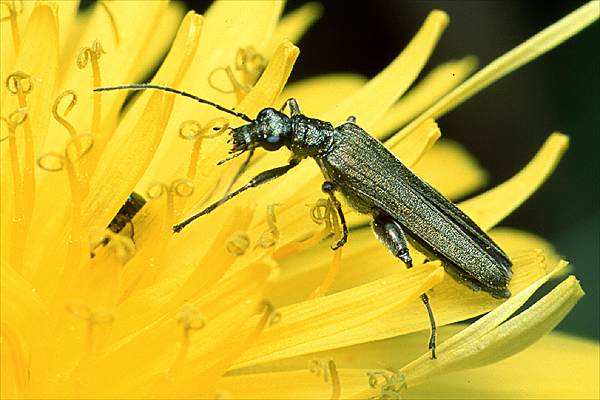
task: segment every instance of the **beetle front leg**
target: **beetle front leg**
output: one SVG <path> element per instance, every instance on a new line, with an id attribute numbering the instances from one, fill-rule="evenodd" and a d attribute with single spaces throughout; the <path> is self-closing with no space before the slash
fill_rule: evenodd
<path id="1" fill-rule="evenodd" d="M 187 225 L 196 219 L 211 212 L 234 197 L 247 190 L 264 184 L 284 175 L 286 173 L 291 169 L 298 165 L 299 161 L 296 159 L 291 159 L 288 165 L 283 166 L 264 171 L 260 173 L 253 178 L 245 185 L 232 192 L 227 193 L 224 197 L 210 205 L 203 210 L 193 215 L 182 222 L 173 226 L 173 232 L 178 233 Z"/>
<path id="2" fill-rule="evenodd" d="M 401 224 L 390 216 L 381 211 L 377 211 L 372 222 L 372 228 L 377 238 L 391 251 L 393 255 L 401 260 L 406 264 L 407 268 L 413 268 L 412 259 L 409 253 L 406 236 L 403 231 Z M 431 334 L 429 342 L 429 348 L 431 351 L 432 359 L 436 359 L 436 345 L 437 327 L 427 294 L 423 293 L 420 297 L 427 310 L 431 327 Z"/>
<path id="3" fill-rule="evenodd" d="M 337 242 L 331 246 L 332 250 L 335 250 L 342 246 L 347 242 L 348 234 L 349 233 L 341 205 L 341 204 L 337 199 L 334 194 L 335 186 L 332 182 L 326 181 L 322 184 L 322 191 L 328 195 L 332 204 L 336 209 L 343 229 L 343 233 L 341 238 Z"/>

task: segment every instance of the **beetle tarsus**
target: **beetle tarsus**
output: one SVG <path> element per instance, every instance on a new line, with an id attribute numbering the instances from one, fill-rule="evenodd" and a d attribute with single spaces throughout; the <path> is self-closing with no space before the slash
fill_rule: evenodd
<path id="1" fill-rule="evenodd" d="M 436 359 L 436 346 L 437 332 L 437 328 L 434 316 L 429 301 L 427 294 L 423 293 L 420 297 L 427 310 L 431 326 L 431 335 L 429 341 L 429 348 L 431 351 L 431 359 Z"/>

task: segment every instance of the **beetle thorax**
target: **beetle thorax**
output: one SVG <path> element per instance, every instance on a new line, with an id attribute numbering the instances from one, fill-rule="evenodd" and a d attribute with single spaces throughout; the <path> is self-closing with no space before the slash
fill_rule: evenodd
<path id="1" fill-rule="evenodd" d="M 291 117 L 292 123 L 292 139 L 290 148 L 293 153 L 300 158 L 311 157 L 317 157 L 326 154 L 329 150 L 333 141 L 334 129 L 331 123 L 315 119 L 309 118 L 303 115 L 296 115 Z"/>

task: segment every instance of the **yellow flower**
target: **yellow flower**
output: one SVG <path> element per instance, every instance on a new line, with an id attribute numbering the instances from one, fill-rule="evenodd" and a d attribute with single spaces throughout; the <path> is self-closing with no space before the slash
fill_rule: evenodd
<path id="1" fill-rule="evenodd" d="M 161 91 L 145 91 L 124 106 L 127 92 L 91 92 L 94 87 L 140 81 L 167 48 L 171 48 L 152 82 L 197 94 L 251 115 L 290 96 L 298 98 L 305 113 L 337 123 L 354 114 L 362 127 L 376 135 L 406 125 L 385 144 L 408 165 L 452 199 L 481 186 L 485 176 L 461 146 L 441 139 L 435 119 L 494 81 L 569 38 L 598 18 L 597 4 L 589 3 L 469 77 L 475 63 L 471 57 L 441 65 L 409 91 L 449 20 L 444 12 L 433 11 L 408 46 L 388 67 L 368 83 L 353 75 L 331 75 L 284 87 L 300 50 L 293 44 L 320 12 L 312 2 L 281 18 L 282 2 L 217 1 L 204 16 L 183 12 L 178 3 L 101 1 L 86 13 L 77 14 L 77 2 L 37 2 L 3 1 L 1 32 L 2 199 L 1 206 L 1 394 L 3 398 L 350 398 L 412 396 L 595 396 L 598 391 L 598 345 L 559 335 L 545 337 L 527 352 L 489 367 L 530 345 L 552 329 L 584 294 L 575 278 L 568 277 L 534 305 L 512 317 L 541 285 L 566 270 L 548 243 L 526 232 L 492 228 L 531 194 L 552 171 L 569 142 L 563 134 L 553 133 L 528 165 L 510 180 L 459 205 L 507 251 L 514 263 L 511 298 L 502 302 L 448 280 L 438 261 L 423 264 L 424 257 L 412 248 L 417 267 L 405 271 L 363 227 L 364 216 L 350 215 L 352 241 L 332 254 L 326 237 L 338 228 L 327 201 L 320 200 L 320 171 L 307 162 L 278 181 L 218 209 L 173 237 L 170 226 L 225 192 L 241 161 L 216 166 L 228 149 L 224 131 L 241 123 L 213 109 Z M 428 291 L 441 330 L 438 360 L 431 361 L 425 347 L 429 324 L 418 296 Z M 145 195 L 147 203 L 119 233 L 106 229 L 132 192 Z M 284 161 L 286 153 L 261 154 L 237 182 Z M 449 324 L 490 312 L 469 326 Z M 540 359 L 554 364 L 550 368 L 538 369 Z M 465 178 L 458 183 L 445 177 L 458 174 Z M 538 389 L 532 382 L 549 381 Z"/>

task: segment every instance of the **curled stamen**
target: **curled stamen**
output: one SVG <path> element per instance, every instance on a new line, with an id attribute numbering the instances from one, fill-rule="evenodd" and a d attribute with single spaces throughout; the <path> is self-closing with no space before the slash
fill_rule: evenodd
<path id="1" fill-rule="evenodd" d="M 198 121 L 194 120 L 186 120 L 181 124 L 178 132 L 180 137 L 187 140 L 194 140 L 200 137 L 202 129 L 202 125 Z"/>
<path id="2" fill-rule="evenodd" d="M 231 254 L 235 256 L 243 256 L 250 245 L 250 239 L 248 235 L 244 232 L 236 232 L 226 243 L 225 247 L 227 251 Z"/>
<path id="3" fill-rule="evenodd" d="M 163 194 L 168 192 L 169 190 L 168 186 L 165 184 L 161 182 L 157 182 L 150 185 L 150 186 L 146 191 L 146 197 L 149 199 L 157 199 L 163 196 Z"/>
<path id="4" fill-rule="evenodd" d="M 268 316 L 268 325 L 271 326 L 280 322 L 281 320 L 281 312 L 277 311 L 273 304 L 268 300 L 263 300 L 260 305 L 260 309 L 264 309 L 264 313 Z"/>
<path id="5" fill-rule="evenodd" d="M 15 94 L 26 94 L 30 93 L 33 88 L 33 81 L 32 76 L 22 71 L 17 71 L 7 76 L 5 83 L 10 93 Z"/>
<path id="6" fill-rule="evenodd" d="M 379 388 L 380 394 L 372 397 L 368 400 L 392 400 L 401 399 L 401 391 L 407 387 L 405 378 L 403 374 L 396 370 L 376 370 L 367 372 L 369 385 L 372 388 Z"/>
<path id="7" fill-rule="evenodd" d="M 54 152 L 50 152 L 42 155 L 37 159 L 38 166 L 43 169 L 50 172 L 62 171 L 68 161 L 72 165 L 76 163 L 86 154 L 90 151 L 93 146 L 93 137 L 89 134 L 82 134 L 70 139 L 66 142 L 65 147 L 64 154 Z"/>
<path id="8" fill-rule="evenodd" d="M 258 80 L 266 68 L 267 62 L 266 58 L 255 50 L 253 46 L 238 49 L 235 59 L 235 69 L 245 72 L 247 79 L 247 85 L 253 86 Z"/>
<path id="9" fill-rule="evenodd" d="M 220 67 L 216 68 L 209 74 L 208 81 L 209 85 L 214 89 L 222 93 L 228 94 L 233 93 L 237 93 L 241 92 L 245 94 L 251 90 L 250 86 L 240 83 L 232 71 L 231 67 L 227 66 L 228 67 Z M 215 74 L 221 71 L 225 72 L 226 75 L 232 86 L 230 90 L 220 88 L 215 82 Z"/>
<path id="10" fill-rule="evenodd" d="M 82 47 L 76 59 L 76 63 L 79 69 L 85 68 L 89 62 L 91 62 L 93 82 L 93 87 L 101 87 L 101 81 L 100 70 L 98 60 L 105 52 L 100 42 L 95 39 L 92 43 L 91 47 Z M 93 99 L 93 108 L 91 124 L 91 130 L 93 134 L 98 134 L 100 129 L 101 107 L 102 109 L 101 98 L 101 92 L 94 92 Z M 103 148 L 103 144 L 101 143 L 99 148 Z"/>
<path id="11" fill-rule="evenodd" d="M 67 300 L 65 303 L 65 307 L 66 311 L 78 318 L 84 320 L 93 325 L 108 324 L 114 322 L 114 317 L 113 313 L 108 310 L 100 309 L 92 311 L 89 306 L 77 300 Z"/>
<path id="12" fill-rule="evenodd" d="M 194 305 L 185 303 L 177 316 L 177 323 L 183 326 L 184 330 L 186 334 L 191 330 L 199 330 L 204 328 L 206 324 L 205 319 L 203 315 Z"/>
<path id="13" fill-rule="evenodd" d="M 77 162 L 92 149 L 94 142 L 94 137 L 90 134 L 81 134 L 73 137 L 66 142 L 65 147 L 65 157 L 73 164 Z"/>
<path id="14" fill-rule="evenodd" d="M 114 315 L 110 310 L 102 309 L 92 310 L 89 306 L 78 300 L 67 300 L 65 303 L 65 308 L 67 312 L 78 318 L 87 322 L 87 340 L 86 348 L 88 353 L 92 352 L 94 348 L 94 342 L 93 337 L 94 327 L 98 325 L 106 325 L 114 322 Z"/>
<path id="15" fill-rule="evenodd" d="M 178 179 L 173 181 L 170 188 L 171 192 L 180 197 L 188 197 L 192 195 L 194 191 L 194 186 L 193 182 L 188 179 Z"/>
<path id="16" fill-rule="evenodd" d="M 257 242 L 256 247 L 268 248 L 275 246 L 279 239 L 280 234 L 278 229 L 276 223 L 275 207 L 282 205 L 277 203 L 275 204 L 271 204 L 267 206 L 267 216 L 266 220 L 268 227 L 266 231 L 262 233 Z"/>
<path id="17" fill-rule="evenodd" d="M 56 97 L 52 109 L 52 113 L 56 121 L 65 127 L 65 128 L 69 133 L 72 138 L 78 135 L 73 125 L 68 122 L 63 116 L 67 116 L 68 114 L 73 108 L 77 102 L 77 95 L 75 91 L 71 90 L 66 90 Z M 71 98 L 69 103 L 65 109 L 62 117 L 59 113 L 58 108 L 63 98 L 68 96 L 72 97 Z"/>
<path id="18" fill-rule="evenodd" d="M 228 120 L 224 118 L 214 118 L 207 123 L 204 127 L 197 121 L 193 120 L 184 121 L 180 126 L 179 131 L 179 136 L 184 139 L 194 141 L 187 176 L 190 180 L 195 178 L 198 161 L 201 148 L 204 139 L 211 139 L 217 137 L 227 130 L 230 129 Z"/>
<path id="19" fill-rule="evenodd" d="M 179 132 L 180 137 L 187 140 L 208 139 L 217 137 L 227 130 L 229 129 L 229 121 L 225 118 L 219 117 L 211 120 L 203 127 L 197 120 L 186 120 L 180 125 Z"/>
<path id="20" fill-rule="evenodd" d="M 50 152 L 40 156 L 37 160 L 38 166 L 42 169 L 49 172 L 55 172 L 63 170 L 65 166 L 65 157 L 61 154 L 54 152 Z"/>
<path id="21" fill-rule="evenodd" d="M 325 223 L 327 227 L 331 230 L 332 225 L 331 220 L 331 215 L 333 211 L 333 208 L 328 199 L 319 199 L 315 204 L 309 204 L 310 208 L 310 214 L 311 218 L 315 223 L 320 225 Z"/>
<path id="22" fill-rule="evenodd" d="M 311 359 L 309 362 L 309 372 L 313 373 L 320 377 L 321 376 L 323 377 L 323 381 L 327 383 L 329 380 L 329 372 L 330 372 L 328 367 L 322 359 Z"/>
<path id="23" fill-rule="evenodd" d="M 93 63 L 97 61 L 103 54 L 106 54 L 100 42 L 95 39 L 90 47 L 82 47 L 77 57 L 76 63 L 79 69 L 84 69 L 90 60 Z"/>
<path id="24" fill-rule="evenodd" d="M 154 183 L 148 188 L 146 192 L 146 196 L 150 199 L 157 199 L 161 197 L 165 194 L 170 195 L 175 195 L 179 197 L 188 197 L 192 195 L 194 191 L 194 186 L 193 182 L 188 179 L 176 179 L 168 186 L 162 182 L 158 182 Z"/>
<path id="25" fill-rule="evenodd" d="M 115 40 L 117 47 L 120 43 L 120 37 L 116 20 L 113 13 L 110 9 L 108 5 L 108 1 L 104 0 L 99 2 L 99 4 L 106 12 L 109 18 Z"/>
<path id="26" fill-rule="evenodd" d="M 0 142 L 5 141 L 10 135 L 14 136 L 16 129 L 19 125 L 23 124 L 28 117 L 27 109 L 21 108 L 12 112 L 7 118 L 3 117 L 0 120 L 5 122 L 9 133 L 6 135 L 0 138 Z"/>

